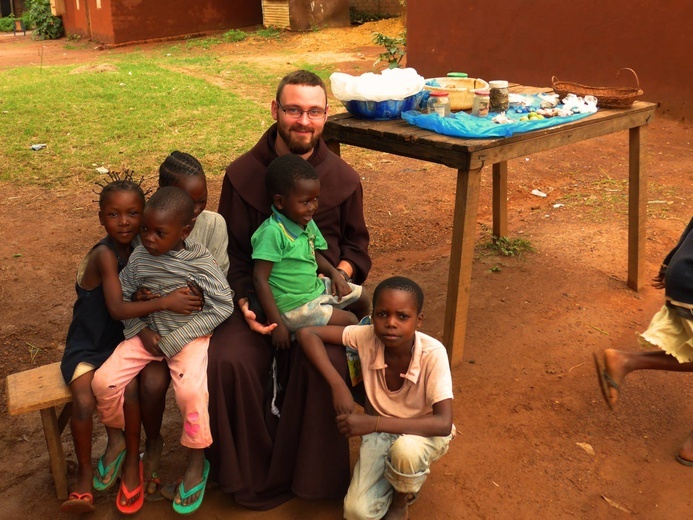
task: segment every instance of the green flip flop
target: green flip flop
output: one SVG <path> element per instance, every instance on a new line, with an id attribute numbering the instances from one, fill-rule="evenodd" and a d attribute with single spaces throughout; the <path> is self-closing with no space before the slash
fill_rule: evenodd
<path id="1" fill-rule="evenodd" d="M 115 460 L 105 467 L 103 463 L 103 456 L 99 459 L 97 467 L 97 473 L 93 478 L 93 488 L 99 491 L 109 490 L 115 483 L 120 475 L 121 468 L 125 458 L 126 452 L 124 448 L 115 459 Z M 104 483 L 103 480 L 112 470 L 112 475 L 111 479 L 108 483 Z"/>
<path id="2" fill-rule="evenodd" d="M 175 500 L 173 502 L 173 510 L 180 514 L 190 514 L 196 511 L 200 506 L 203 500 L 210 469 L 209 461 L 205 458 L 203 468 L 203 480 L 191 489 L 186 491 L 184 488 L 184 484 L 181 480 L 178 490 L 182 501 L 199 492 L 199 496 L 197 500 L 189 505 L 177 504 Z"/>

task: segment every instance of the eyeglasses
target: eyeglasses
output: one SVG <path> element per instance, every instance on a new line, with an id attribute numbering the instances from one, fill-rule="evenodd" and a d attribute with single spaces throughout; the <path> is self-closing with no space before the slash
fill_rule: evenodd
<path id="1" fill-rule="evenodd" d="M 305 112 L 310 120 L 317 120 L 321 119 L 325 116 L 327 107 L 326 105 L 325 109 L 319 108 L 313 108 L 306 110 L 302 110 L 301 108 L 294 106 L 285 107 L 277 100 L 277 104 L 282 111 L 290 118 L 295 119 L 300 119 Z"/>

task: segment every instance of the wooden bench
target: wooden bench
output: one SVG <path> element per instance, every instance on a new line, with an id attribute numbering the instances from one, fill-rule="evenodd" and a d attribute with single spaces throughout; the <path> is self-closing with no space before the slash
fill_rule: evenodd
<path id="1" fill-rule="evenodd" d="M 67 474 L 65 457 L 61 441 L 61 434 L 70 417 L 72 394 L 63 379 L 60 369 L 60 363 L 56 362 L 33 369 L 9 375 L 6 380 L 6 390 L 8 411 L 11 416 L 15 416 L 36 411 L 40 411 L 48 451 L 51 469 L 55 484 L 58 499 L 63 500 L 68 498 Z"/>

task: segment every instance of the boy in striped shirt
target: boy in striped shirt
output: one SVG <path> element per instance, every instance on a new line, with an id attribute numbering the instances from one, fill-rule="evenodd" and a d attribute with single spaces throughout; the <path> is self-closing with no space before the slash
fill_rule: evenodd
<path id="1" fill-rule="evenodd" d="M 198 287 L 204 295 L 204 308 L 187 315 L 161 311 L 142 318 L 124 320 L 124 340 L 96 373 L 92 385 L 97 401 L 97 409 L 101 422 L 110 427 L 124 427 L 123 400 L 125 388 L 150 361 L 166 359 L 170 370 L 177 402 L 183 417 L 182 445 L 190 449 L 187 468 L 173 505 L 176 512 L 191 513 L 202 503 L 209 467 L 202 451 L 212 443 L 208 417 L 207 354 L 209 338 L 215 327 L 233 313 L 232 292 L 225 277 L 207 249 L 196 242 L 187 241 L 195 205 L 185 190 L 168 186 L 155 192 L 147 203 L 142 218 L 141 233 L 142 245 L 135 249 L 120 276 L 123 294 L 131 295 L 142 285 L 161 295 L 186 285 Z M 122 507 L 134 506 L 138 511 L 143 496 L 141 463 L 139 463 L 140 485 L 132 489 L 122 485 L 118 499 Z M 129 476 L 137 473 L 135 468 L 124 468 Z"/>

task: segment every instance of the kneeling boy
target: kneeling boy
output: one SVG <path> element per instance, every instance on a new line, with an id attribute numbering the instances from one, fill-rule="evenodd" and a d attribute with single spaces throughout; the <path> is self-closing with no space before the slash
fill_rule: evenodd
<path id="1" fill-rule="evenodd" d="M 430 470 L 429 465 L 447 452 L 448 444 L 455 434 L 452 419 L 452 382 L 446 350 L 442 344 L 433 338 L 416 330 L 422 323 L 423 292 L 416 283 L 404 277 L 395 277 L 384 280 L 376 288 L 373 295 L 372 326 L 340 326 L 311 327 L 299 330 L 296 336 L 306 354 L 331 386 L 339 431 L 348 437 L 362 435 L 360 454 L 344 504 L 345 519 L 379 519 L 387 514 L 389 518 L 407 518 L 407 506 L 415 499 Z M 358 351 L 367 399 L 366 414 L 352 414 L 354 401 L 346 384 L 330 362 L 323 343 L 342 344 Z"/>

